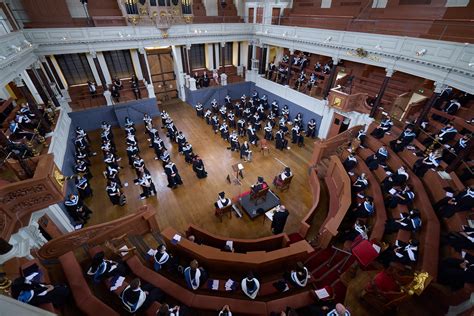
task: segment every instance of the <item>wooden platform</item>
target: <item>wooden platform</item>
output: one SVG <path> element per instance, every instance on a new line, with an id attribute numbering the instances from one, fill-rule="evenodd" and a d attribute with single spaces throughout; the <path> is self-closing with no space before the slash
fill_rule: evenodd
<path id="1" fill-rule="evenodd" d="M 293 147 L 289 150 L 281 151 L 274 149 L 274 142 L 270 144 L 270 154 L 263 155 L 256 147 L 252 147 L 254 158 L 251 163 L 244 163 L 244 178 L 241 186 L 230 184 L 226 181 L 227 174 L 232 172 L 231 166 L 240 161 L 238 153 L 227 150 L 228 144 L 212 131 L 205 121 L 197 117 L 192 107 L 178 100 L 174 100 L 160 106 L 171 115 L 178 129 L 182 130 L 193 147 L 194 152 L 200 155 L 206 167 L 209 176 L 205 179 L 199 180 L 178 150 L 176 143 L 171 145 L 161 126 L 161 119 L 155 118 L 154 123 L 158 128 L 171 156 L 172 161 L 176 163 L 184 183 L 185 184 L 174 190 L 169 189 L 161 162 L 156 160 L 153 149 L 148 147 L 147 137 L 144 133 L 143 125 L 137 126 L 137 136 L 142 157 L 151 173 L 158 192 L 157 196 L 144 200 L 139 200 L 140 187 L 134 185 L 135 171 L 129 166 L 125 150 L 125 135 L 123 130 L 113 129 L 118 152 L 122 159 L 120 163 L 124 168 L 120 173 L 121 182 L 128 182 L 129 186 L 124 188 L 129 203 L 124 207 L 112 206 L 105 191 L 106 182 L 102 174 L 105 168 L 100 147 L 100 134 L 99 130 L 89 133 L 94 149 L 99 154 L 91 159 L 93 176 L 91 183 L 95 195 L 85 201 L 94 212 L 88 225 L 106 222 L 129 214 L 144 204 L 153 205 L 157 210 L 157 217 L 160 229 L 172 226 L 183 233 L 190 223 L 204 228 L 212 233 L 239 238 L 255 238 L 271 235 L 269 220 L 264 224 L 259 220 L 251 221 L 246 214 L 241 218 L 234 217 L 230 219 L 224 218 L 222 224 L 214 215 L 214 203 L 219 192 L 225 191 L 228 196 L 236 196 L 248 190 L 250 186 L 255 183 L 258 176 L 263 176 L 270 186 L 275 175 L 282 171 L 284 167 L 283 163 L 289 166 L 295 175 L 289 190 L 278 194 L 290 213 L 285 229 L 286 234 L 296 232 L 302 219 L 308 211 L 312 202 L 308 182 L 308 166 L 313 148 L 311 139 L 305 139 L 306 147 Z M 138 125 L 143 122 L 134 122 Z"/>

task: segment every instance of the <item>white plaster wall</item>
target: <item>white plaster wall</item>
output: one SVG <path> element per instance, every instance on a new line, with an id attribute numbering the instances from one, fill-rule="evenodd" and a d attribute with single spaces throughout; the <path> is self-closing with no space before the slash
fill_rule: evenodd
<path id="1" fill-rule="evenodd" d="M 218 16 L 218 9 L 217 5 L 218 0 L 204 0 L 203 2 L 206 9 L 206 15 L 209 16 Z"/>
<path id="2" fill-rule="evenodd" d="M 82 4 L 80 0 L 66 0 L 66 4 L 68 8 L 72 18 L 85 18 L 87 17 L 84 9 Z"/>

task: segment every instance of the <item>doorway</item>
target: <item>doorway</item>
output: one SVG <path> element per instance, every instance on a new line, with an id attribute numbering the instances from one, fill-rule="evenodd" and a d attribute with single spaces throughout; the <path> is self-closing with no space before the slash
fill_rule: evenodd
<path id="1" fill-rule="evenodd" d="M 176 76 L 174 70 L 174 60 L 173 60 L 171 48 L 166 48 L 162 49 L 155 49 L 147 50 L 147 57 L 149 65 L 150 73 L 151 78 L 157 100 L 165 101 L 179 97 L 178 94 L 176 80 Z"/>
<path id="2" fill-rule="evenodd" d="M 350 119 L 344 116 L 337 113 L 334 113 L 332 121 L 332 124 L 329 130 L 327 137 L 328 138 L 335 136 L 347 130 L 350 124 Z"/>

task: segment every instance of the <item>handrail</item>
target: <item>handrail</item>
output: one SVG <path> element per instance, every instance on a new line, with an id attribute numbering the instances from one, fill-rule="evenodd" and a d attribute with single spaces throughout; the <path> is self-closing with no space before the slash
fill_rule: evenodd
<path id="1" fill-rule="evenodd" d="M 43 259 L 47 259 L 56 258 L 86 243 L 90 245 L 96 245 L 101 244 L 114 237 L 125 234 L 145 234 L 145 233 L 158 230 L 158 224 L 156 218 L 156 212 L 150 207 L 146 205 L 139 208 L 135 213 L 118 219 L 113 221 L 84 228 L 78 231 L 72 232 L 51 240 L 41 247 L 38 251 L 38 256 Z"/>

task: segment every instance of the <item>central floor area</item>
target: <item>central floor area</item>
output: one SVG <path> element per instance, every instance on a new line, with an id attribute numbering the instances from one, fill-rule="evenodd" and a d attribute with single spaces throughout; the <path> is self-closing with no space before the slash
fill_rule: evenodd
<path id="1" fill-rule="evenodd" d="M 91 158 L 91 171 L 94 176 L 90 182 L 95 195 L 85 201 L 93 212 L 88 225 L 104 223 L 132 213 L 143 205 L 148 205 L 156 210 L 156 216 L 161 230 L 170 226 L 184 233 L 189 224 L 194 224 L 212 233 L 237 238 L 257 238 L 271 235 L 270 221 L 260 216 L 252 220 L 244 213 L 242 218 L 237 218 L 234 213 L 231 219 L 224 215 L 222 222 L 214 215 L 214 203 L 219 192 L 225 191 L 228 197 L 233 197 L 249 190 L 250 186 L 256 182 L 258 176 L 262 176 L 290 212 L 284 233 L 296 232 L 303 217 L 307 214 L 312 203 L 312 198 L 308 185 L 308 170 L 313 148 L 313 139 L 305 138 L 305 147 L 299 147 L 290 143 L 291 149 L 282 151 L 276 149 L 273 142 L 269 142 L 270 152 L 261 153 L 259 147 L 252 145 L 253 161 L 248 163 L 240 160 L 239 153 L 228 150 L 229 144 L 225 141 L 202 119 L 198 117 L 192 106 L 177 99 L 160 105 L 160 111 L 164 110 L 169 113 L 177 128 L 182 131 L 193 148 L 194 153 L 199 155 L 204 163 L 209 176 L 203 180 L 197 178 L 190 164 L 186 163 L 183 155 L 179 154 L 177 144 L 170 141 L 161 125 L 160 116 L 153 119 L 154 126 L 158 129 L 172 160 L 177 166 L 184 184 L 173 190 L 167 187 L 167 181 L 161 161 L 155 160 L 154 150 L 148 147 L 147 135 L 142 121 L 135 122 L 141 157 L 145 160 L 145 164 L 151 174 L 157 190 L 157 195 L 140 201 L 141 188 L 132 181 L 136 178 L 135 170 L 129 166 L 126 153 L 125 132 L 120 128 L 114 128 L 113 132 L 118 154 L 122 159 L 119 164 L 123 167 L 119 175 L 122 183 L 129 183 L 123 188 L 128 203 L 122 207 L 112 205 L 106 193 L 106 180 L 102 174 L 105 169 L 101 148 L 100 128 L 89 133 L 93 150 L 97 152 L 97 156 Z M 282 171 L 285 166 L 289 166 L 294 174 L 290 189 L 281 193 L 272 186 L 273 178 Z M 244 165 L 242 185 L 229 184 L 226 178 L 230 174 L 232 179 L 232 165 L 240 162 Z M 260 131 L 258 135 L 262 139 L 264 134 Z M 243 142 L 244 138 L 240 137 L 238 141 Z"/>

